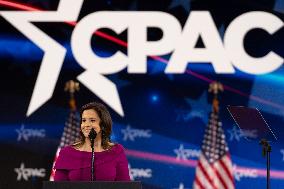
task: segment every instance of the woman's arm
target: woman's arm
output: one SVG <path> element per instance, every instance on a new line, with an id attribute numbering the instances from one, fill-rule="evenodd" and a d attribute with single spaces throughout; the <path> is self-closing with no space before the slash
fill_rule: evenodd
<path id="1" fill-rule="evenodd" d="M 128 166 L 128 161 L 124 152 L 124 150 L 118 155 L 117 159 L 116 172 L 116 179 L 114 180 L 119 181 L 130 181 L 129 171 Z"/>

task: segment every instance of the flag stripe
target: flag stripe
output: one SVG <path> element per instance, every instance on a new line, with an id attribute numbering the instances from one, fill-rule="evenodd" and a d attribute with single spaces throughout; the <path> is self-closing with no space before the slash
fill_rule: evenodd
<path id="1" fill-rule="evenodd" d="M 218 178 L 218 179 L 221 183 L 223 188 L 225 189 L 229 188 L 228 187 L 225 182 L 218 170 L 219 169 L 217 169 L 213 166 L 212 166 L 215 173 Z"/>
<path id="2" fill-rule="evenodd" d="M 202 152 L 199 158 L 196 169 L 196 176 L 193 185 L 193 189 L 205 188 L 206 189 L 234 189 L 235 187 L 233 176 L 233 169 L 230 156 L 229 155 L 229 150 L 227 144 L 225 140 L 225 136 L 224 132 L 222 128 L 222 124 L 219 120 L 218 111 L 212 110 L 210 117 L 209 122 L 205 131 L 202 147 Z"/>
<path id="3" fill-rule="evenodd" d="M 209 182 L 205 177 L 203 173 L 200 168 L 201 167 L 197 167 L 196 170 L 196 180 L 197 178 L 200 184 L 200 186 L 201 186 L 206 189 L 211 189 L 213 188 L 211 184 Z"/>
<path id="4" fill-rule="evenodd" d="M 201 155 L 200 159 L 203 166 L 206 170 L 209 175 L 210 178 L 214 178 L 216 177 L 216 173 L 213 166 L 208 163 L 203 155 Z M 220 189 L 225 189 L 224 187 L 220 188 L 219 186 L 223 186 L 220 182 L 220 180 L 218 179 L 213 179 L 215 186 L 219 187 L 217 188 Z"/>
<path id="5" fill-rule="evenodd" d="M 221 163 L 221 161 L 218 161 L 220 162 L 214 164 L 215 169 L 217 169 L 224 180 L 226 184 L 226 188 L 232 188 L 233 186 L 232 180 L 230 178 L 227 174 L 227 173 Z"/>
<path id="6" fill-rule="evenodd" d="M 205 179 L 207 179 L 210 184 L 212 187 L 212 188 L 217 189 L 218 189 L 214 184 L 213 180 L 211 179 L 207 173 L 206 169 L 205 169 L 201 163 L 201 161 L 199 161 L 198 164 L 198 166 L 202 172 L 205 177 Z"/>
<path id="7" fill-rule="evenodd" d="M 229 165 L 228 164 L 232 165 L 231 164 L 228 160 L 229 160 L 227 156 L 225 156 L 226 159 L 225 160 L 223 159 L 222 158 L 220 162 L 221 164 L 225 170 L 227 174 L 227 175 L 230 179 L 232 182 L 233 184 L 233 180 L 234 180 L 232 175 L 232 171 L 229 171 L 231 170 L 233 169 L 231 167 L 232 166 L 227 166 Z M 228 170 L 230 169 L 227 167 L 229 167 L 232 169 Z"/>
<path id="8" fill-rule="evenodd" d="M 200 189 L 198 188 L 202 189 L 206 189 L 199 180 L 199 179 L 197 176 L 195 180 L 196 186 L 197 188 L 195 189 Z"/>

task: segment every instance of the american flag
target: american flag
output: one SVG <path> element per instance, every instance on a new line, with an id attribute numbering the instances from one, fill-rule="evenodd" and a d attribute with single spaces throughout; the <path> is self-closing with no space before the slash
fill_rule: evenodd
<path id="1" fill-rule="evenodd" d="M 70 110 L 69 116 L 65 123 L 65 125 L 63 133 L 61 137 L 60 144 L 58 147 L 54 160 L 50 177 L 50 181 L 54 181 L 55 169 L 53 169 L 61 148 L 67 145 L 69 145 L 75 142 L 75 140 L 79 138 L 80 128 L 80 118 L 78 113 L 76 109 L 72 109 L 74 110 Z"/>
<path id="2" fill-rule="evenodd" d="M 224 132 L 222 128 L 222 124 L 219 120 L 218 111 L 216 109 L 211 112 L 210 119 L 209 123 L 206 129 L 203 141 L 202 148 L 202 152 L 199 159 L 196 169 L 196 173 L 195 178 L 193 185 L 193 189 L 233 189 L 235 188 L 234 184 L 232 163 L 230 158 L 229 151 L 227 144 L 225 140 L 225 136 Z"/>

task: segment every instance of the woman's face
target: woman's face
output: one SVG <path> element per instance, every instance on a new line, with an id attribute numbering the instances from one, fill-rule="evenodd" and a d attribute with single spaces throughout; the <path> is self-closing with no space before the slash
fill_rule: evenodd
<path id="1" fill-rule="evenodd" d="M 97 134 L 101 134 L 100 121 L 101 121 L 96 111 L 92 109 L 88 109 L 88 110 L 83 111 L 82 116 L 81 129 L 85 137 L 87 138 L 91 129 L 92 129 L 93 127 Z"/>

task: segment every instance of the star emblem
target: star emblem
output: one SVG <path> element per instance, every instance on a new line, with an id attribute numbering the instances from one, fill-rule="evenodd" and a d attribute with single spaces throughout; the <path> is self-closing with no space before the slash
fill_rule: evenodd
<path id="1" fill-rule="evenodd" d="M 26 129 L 25 129 L 23 124 L 22 124 L 20 129 L 16 129 L 16 131 L 18 134 L 17 142 L 18 141 L 20 141 L 22 139 L 26 141 L 28 141 L 29 138 L 26 132 Z"/>
<path id="2" fill-rule="evenodd" d="M 240 141 L 241 137 L 242 137 L 242 133 L 241 133 L 240 129 L 235 126 L 233 126 L 233 128 L 226 131 L 229 133 L 229 140 L 232 141 L 235 139 L 238 141 Z"/>
<path id="3" fill-rule="evenodd" d="M 17 179 L 17 181 L 21 180 L 21 178 L 22 178 L 27 181 L 28 179 L 28 175 L 26 170 L 24 166 L 24 163 L 21 163 L 20 168 L 16 168 L 14 169 L 17 174 L 18 174 Z"/>
<path id="4" fill-rule="evenodd" d="M 128 138 L 130 141 L 134 141 L 134 137 L 135 138 L 133 134 L 133 131 L 129 125 L 128 124 L 126 128 L 121 130 L 121 131 L 123 134 L 124 135 L 123 139 L 125 142 Z"/>
<path id="5" fill-rule="evenodd" d="M 176 155 L 176 159 L 181 160 L 179 159 L 186 160 L 188 159 L 187 155 L 188 157 L 187 153 L 188 155 L 186 148 L 185 150 L 183 144 L 180 144 L 180 147 L 178 149 L 174 149 L 174 153 L 175 152 L 177 156 Z"/>

